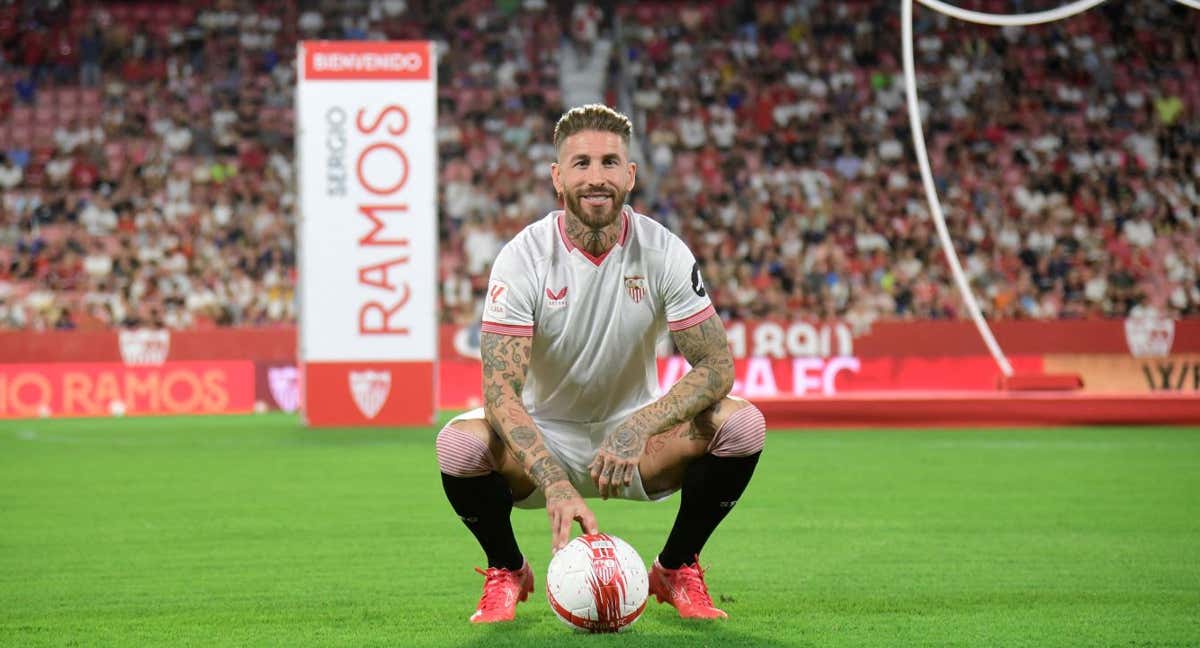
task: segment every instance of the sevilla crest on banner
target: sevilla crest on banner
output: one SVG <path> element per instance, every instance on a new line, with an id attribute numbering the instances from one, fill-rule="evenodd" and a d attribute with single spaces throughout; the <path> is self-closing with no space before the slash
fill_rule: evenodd
<path id="1" fill-rule="evenodd" d="M 294 412 L 299 406 L 299 393 L 298 370 L 293 366 L 281 366 L 268 368 L 268 383 L 271 394 L 279 408 L 286 412 Z"/>
<path id="2" fill-rule="evenodd" d="M 1174 337 L 1175 327 L 1175 322 L 1168 318 L 1155 314 L 1130 317 L 1124 321 L 1126 339 L 1131 355 L 1141 358 L 1150 357 L 1164 357 L 1170 354 Z"/>
<path id="3" fill-rule="evenodd" d="M 351 392 L 355 403 L 366 418 L 373 419 L 379 412 L 386 402 L 390 392 L 391 382 L 391 373 L 387 371 L 367 371 L 349 371 L 349 380 Z"/>
<path id="4" fill-rule="evenodd" d="M 167 357 L 170 345 L 170 333 L 168 329 L 155 330 L 151 329 L 136 329 L 132 330 L 121 330 L 118 337 L 121 356 L 126 365 L 160 365 L 164 363 Z"/>

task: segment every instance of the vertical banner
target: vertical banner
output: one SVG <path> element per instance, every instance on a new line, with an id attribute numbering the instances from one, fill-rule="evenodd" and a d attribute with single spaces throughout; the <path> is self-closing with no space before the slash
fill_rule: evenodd
<path id="1" fill-rule="evenodd" d="M 299 177 L 299 363 L 303 419 L 311 426 L 430 424 L 435 416 L 437 214 L 436 209 L 436 67 L 432 42 L 320 42 L 302 42 L 298 50 L 297 123 L 297 162 Z"/>

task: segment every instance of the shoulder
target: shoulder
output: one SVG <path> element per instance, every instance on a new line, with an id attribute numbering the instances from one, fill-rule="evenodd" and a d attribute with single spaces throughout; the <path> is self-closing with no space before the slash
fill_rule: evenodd
<path id="1" fill-rule="evenodd" d="M 686 244 L 675 234 L 654 219 L 629 209 L 630 225 L 637 243 L 643 250 L 659 252 L 665 255 L 675 253 L 681 249 L 686 250 Z"/>
<path id="2" fill-rule="evenodd" d="M 517 262 L 536 265 L 553 254 L 557 233 L 557 216 L 559 212 L 555 211 L 548 214 L 544 217 L 528 225 L 504 245 L 499 256 L 510 262 Z"/>

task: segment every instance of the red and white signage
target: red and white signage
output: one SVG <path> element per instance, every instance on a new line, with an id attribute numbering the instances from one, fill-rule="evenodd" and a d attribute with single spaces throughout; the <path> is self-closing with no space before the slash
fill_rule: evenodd
<path id="1" fill-rule="evenodd" d="M 848 393 L 917 391 L 996 391 L 1000 373 L 990 356 L 926 357 L 881 357 L 835 356 L 779 359 L 763 357 L 734 359 L 735 381 L 732 394 L 750 399 L 816 398 Z M 481 405 L 481 365 L 477 360 L 441 360 L 439 399 L 444 409 L 470 409 Z M 664 393 L 684 376 L 690 367 L 680 355 L 658 359 L 658 392 Z M 1035 373 L 1043 371 L 1042 356 L 1010 356 L 1010 361 L 1018 372 Z"/>
<path id="2" fill-rule="evenodd" d="M 394 80 L 430 81 L 433 76 L 434 64 L 431 45 L 427 42 L 325 41 L 309 41 L 302 44 L 304 49 L 303 60 L 304 77 L 309 80 Z"/>
<path id="3" fill-rule="evenodd" d="M 154 365 L 129 365 L 121 363 L 60 363 L 0 365 L 0 418 L 169 414 L 218 414 L 251 412 L 255 403 L 254 364 L 249 361 L 202 361 L 198 362 L 170 362 Z"/>
<path id="4" fill-rule="evenodd" d="M 437 348 L 436 291 L 437 216 L 436 207 L 436 88 L 434 50 L 431 42 L 302 42 L 299 51 L 301 73 L 297 91 L 297 145 L 300 180 L 299 259 L 300 302 L 299 343 L 301 405 L 306 423 L 317 426 L 427 424 L 435 420 L 435 364 Z"/>

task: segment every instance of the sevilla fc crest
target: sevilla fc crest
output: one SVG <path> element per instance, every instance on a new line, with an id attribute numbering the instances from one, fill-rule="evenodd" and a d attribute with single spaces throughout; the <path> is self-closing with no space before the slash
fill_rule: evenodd
<path id="1" fill-rule="evenodd" d="M 299 399 L 299 390 L 298 371 L 295 366 L 282 366 L 278 367 L 269 367 L 268 372 L 268 382 L 270 391 L 276 403 L 280 409 L 286 412 L 293 412 L 298 409 Z"/>
<path id="2" fill-rule="evenodd" d="M 598 584 L 602 586 L 609 585 L 617 574 L 619 570 L 619 566 L 617 562 L 614 558 L 601 558 L 599 559 L 593 559 L 592 568 Z"/>
<path id="3" fill-rule="evenodd" d="M 122 359 L 126 365 L 160 365 L 164 363 L 168 354 L 170 343 L 170 333 L 168 329 L 137 329 L 135 330 L 121 330 L 118 335 L 119 339 L 119 348 Z"/>
<path id="4" fill-rule="evenodd" d="M 361 412 L 368 419 L 372 419 L 377 415 L 386 402 L 390 392 L 391 380 L 391 371 L 378 371 L 366 370 L 349 372 L 349 384 L 354 401 Z"/>
<path id="5" fill-rule="evenodd" d="M 627 293 L 635 303 L 640 303 L 645 297 L 646 293 L 645 280 L 644 276 L 636 275 L 624 276 L 624 283 Z"/>
<path id="6" fill-rule="evenodd" d="M 1166 317 L 1153 314 L 1127 318 L 1124 323 L 1127 344 L 1131 353 L 1135 357 L 1165 357 L 1169 355 L 1171 350 L 1175 331 L 1174 321 Z"/>

